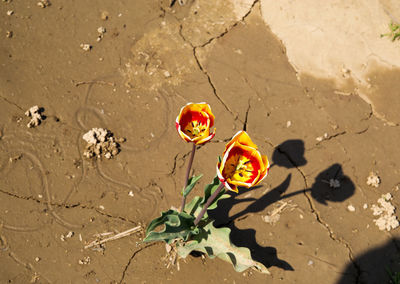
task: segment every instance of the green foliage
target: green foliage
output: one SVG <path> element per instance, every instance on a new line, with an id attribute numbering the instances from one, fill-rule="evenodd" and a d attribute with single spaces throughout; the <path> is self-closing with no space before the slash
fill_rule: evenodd
<path id="1" fill-rule="evenodd" d="M 188 184 L 185 189 L 184 189 L 182 193 L 185 198 L 188 194 L 189 194 L 196 184 L 201 178 L 203 176 L 202 174 L 198 176 L 194 176 L 190 178 L 189 177 Z"/>
<path id="2" fill-rule="evenodd" d="M 195 217 L 199 214 L 206 204 L 211 195 L 216 191 L 221 183 L 216 175 L 211 184 L 209 184 L 204 188 L 204 197 L 195 196 L 190 202 L 186 204 L 184 212 L 178 212 L 172 209 L 162 213 L 162 215 L 154 220 L 148 225 L 144 242 L 159 241 L 164 241 L 169 244 L 173 243 L 176 240 L 182 240 L 177 243 L 178 254 L 185 259 L 193 250 L 207 254 L 211 258 L 217 257 L 223 260 L 231 263 L 236 271 L 241 272 L 249 268 L 255 268 L 264 273 L 269 273 L 268 269 L 262 264 L 253 260 L 249 249 L 244 247 L 237 247 L 230 242 L 230 228 L 215 228 L 209 219 L 207 213 L 203 216 L 202 221 L 196 227 L 194 224 Z M 218 201 L 230 197 L 230 195 L 225 193 L 223 188 L 207 209 L 210 210 L 217 208 Z M 182 193 L 186 197 L 201 177 L 201 175 L 190 179 L 188 185 Z M 159 231 L 154 230 L 160 227 Z"/>
<path id="3" fill-rule="evenodd" d="M 269 274 L 268 269 L 261 263 L 254 261 L 251 256 L 249 248 L 243 247 L 238 247 L 232 244 L 229 237 L 231 229 L 227 228 L 215 228 L 212 223 L 208 223 L 201 231 L 201 232 L 190 240 L 178 246 L 178 254 L 185 259 L 192 251 L 198 251 L 206 254 L 211 258 L 217 257 L 225 261 L 232 263 L 236 271 L 241 272 L 249 268 L 255 268 L 260 272 Z"/>
<path id="4" fill-rule="evenodd" d="M 400 24 L 398 24 L 391 22 L 389 25 L 390 32 L 385 34 L 381 34 L 381 37 L 387 36 L 391 38 L 393 42 L 394 41 L 397 39 L 400 39 Z"/>
<path id="5" fill-rule="evenodd" d="M 219 186 L 220 182 L 217 176 L 215 176 L 212 183 L 207 185 L 206 186 L 204 190 L 204 197 L 195 196 L 190 203 L 188 203 L 185 207 L 185 211 L 196 216 L 198 215 L 210 196 L 214 193 Z M 212 210 L 216 208 L 217 208 L 217 204 L 219 200 L 225 199 L 230 197 L 230 195 L 225 193 L 225 190 L 221 190 L 221 191 L 215 199 L 210 205 L 207 210 Z M 204 219 L 208 218 L 208 216 L 206 212 L 203 218 Z"/>
<path id="6" fill-rule="evenodd" d="M 147 228 L 146 232 L 146 236 L 143 242 L 158 241 L 164 241 L 169 244 L 171 243 L 176 239 L 181 239 L 185 241 L 189 238 L 190 235 L 195 235 L 199 233 L 199 229 L 194 226 L 195 217 L 184 212 L 180 213 L 171 209 L 167 211 L 162 213 L 161 217 L 155 219 L 151 222 Z M 164 229 L 158 232 L 154 231 L 157 227 L 165 225 Z"/>
<path id="7" fill-rule="evenodd" d="M 390 277 L 389 284 L 400 284 L 400 272 L 393 272 L 388 268 L 386 269 L 389 276 Z"/>

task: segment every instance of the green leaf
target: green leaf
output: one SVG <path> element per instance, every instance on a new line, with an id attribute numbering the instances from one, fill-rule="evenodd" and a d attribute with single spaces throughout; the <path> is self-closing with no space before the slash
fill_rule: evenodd
<path id="1" fill-rule="evenodd" d="M 210 205 L 207 210 L 212 210 L 216 208 L 217 208 L 217 204 L 220 200 L 229 198 L 232 196 L 229 194 L 227 194 L 223 192 L 219 194 L 216 198 Z"/>
<path id="2" fill-rule="evenodd" d="M 203 208 L 208 199 L 216 190 L 219 187 L 220 183 L 218 176 L 215 176 L 212 183 L 207 185 L 205 188 L 204 193 L 204 197 L 201 203 L 200 204 L 200 211 L 202 207 Z M 212 210 L 216 208 L 217 208 L 217 204 L 219 200 L 225 199 L 230 197 L 230 195 L 225 193 L 226 191 L 227 190 L 223 189 L 221 191 L 210 205 L 207 210 Z M 207 212 L 206 212 L 203 218 L 204 219 L 208 218 L 208 216 Z"/>
<path id="3" fill-rule="evenodd" d="M 199 229 L 194 226 L 195 217 L 184 212 L 180 213 L 174 210 L 169 210 L 162 213 L 161 217 L 154 219 L 149 225 L 146 231 L 146 236 L 143 241 L 145 242 L 156 241 L 164 241 L 170 243 L 176 239 L 182 239 L 186 241 L 190 235 L 196 235 L 199 233 Z M 163 230 L 159 231 L 153 231 L 158 227 L 163 225 L 165 226 Z"/>
<path id="4" fill-rule="evenodd" d="M 200 203 L 202 202 L 203 198 L 198 196 L 195 196 L 190 202 L 185 205 L 185 212 L 186 212 L 191 215 L 196 216 L 201 210 Z"/>
<path id="5" fill-rule="evenodd" d="M 206 186 L 204 190 L 204 197 L 202 202 L 201 205 L 204 205 L 207 201 L 209 197 L 213 194 L 220 184 L 220 181 L 218 177 L 219 176 L 215 176 L 212 183 L 211 183 L 207 185 Z M 218 199 L 217 197 L 216 199 Z"/>
<path id="6" fill-rule="evenodd" d="M 184 189 L 182 193 L 185 198 L 188 194 L 189 194 L 196 184 L 201 178 L 204 175 L 202 174 L 198 176 L 194 176 L 190 178 L 189 177 L 188 184 L 185 189 Z"/>
<path id="7" fill-rule="evenodd" d="M 201 231 L 198 235 L 194 236 L 193 240 L 187 241 L 182 245 L 178 245 L 178 254 L 184 258 L 193 251 L 198 251 L 206 254 L 211 258 L 217 257 L 223 260 L 231 263 L 236 271 L 241 272 L 249 268 L 254 268 L 263 273 L 269 274 L 268 269 L 263 264 L 252 259 L 251 254 L 249 249 L 245 247 L 238 247 L 232 244 L 229 237 L 231 229 L 227 228 L 215 228 L 212 223 L 208 223 Z"/>

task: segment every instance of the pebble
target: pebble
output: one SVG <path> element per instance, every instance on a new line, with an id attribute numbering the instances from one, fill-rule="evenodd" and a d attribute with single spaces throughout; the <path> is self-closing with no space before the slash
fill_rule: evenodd
<path id="1" fill-rule="evenodd" d="M 80 47 L 85 51 L 90 51 L 92 47 L 90 44 L 86 44 L 82 43 L 81 45 L 80 43 Z"/>
<path id="2" fill-rule="evenodd" d="M 354 212 L 355 212 L 356 209 L 355 208 L 353 205 L 348 205 L 347 209 L 349 210 L 347 211 Z"/>

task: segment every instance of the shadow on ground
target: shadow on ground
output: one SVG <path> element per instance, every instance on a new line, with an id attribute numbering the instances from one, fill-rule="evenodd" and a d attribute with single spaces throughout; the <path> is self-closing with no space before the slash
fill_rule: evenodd
<path id="1" fill-rule="evenodd" d="M 396 281 L 394 277 L 396 272 L 400 273 L 400 255 L 399 251 L 400 245 L 400 238 L 391 238 L 388 242 L 381 246 L 370 250 L 360 256 L 356 257 L 355 261 L 360 268 L 358 275 L 354 275 L 354 279 L 351 283 L 346 275 L 354 274 L 354 267 L 352 263 L 350 263 L 342 274 L 344 275 L 336 284 L 340 284 L 358 283 L 363 284 L 397 284 L 400 280 Z"/>
<path id="2" fill-rule="evenodd" d="M 250 213 L 257 213 L 263 211 L 270 205 L 280 200 L 285 199 L 300 194 L 311 192 L 311 196 L 320 203 L 327 205 L 327 201 L 334 202 L 342 202 L 354 194 L 355 188 L 354 184 L 348 177 L 344 175 L 340 164 L 333 164 L 317 176 L 311 188 L 307 189 L 303 189 L 286 194 L 285 193 L 289 187 L 291 181 L 292 175 L 288 174 L 281 184 L 269 191 L 259 198 L 248 198 L 238 199 L 236 195 L 242 195 L 263 186 L 257 186 L 250 189 L 240 188 L 238 194 L 231 193 L 232 197 L 228 199 L 221 200 L 218 207 L 214 210 L 208 212 L 210 217 L 216 221 L 214 223 L 216 227 L 227 227 L 231 229 L 231 240 L 234 245 L 249 248 L 251 252 L 253 259 L 264 264 L 267 267 L 275 266 L 287 270 L 295 270 L 287 261 L 278 258 L 276 249 L 272 247 L 263 247 L 258 244 L 255 237 L 256 233 L 254 229 L 239 230 L 236 226 L 234 221 L 239 219 Z M 297 168 L 308 163 L 304 156 L 304 142 L 301 140 L 288 140 L 277 146 L 272 157 L 273 162 L 271 166 L 279 166 L 287 168 Z M 244 209 L 229 218 L 229 213 L 233 206 L 243 202 L 252 202 Z M 335 179 L 339 182 L 341 186 L 335 187 L 339 184 L 331 184 Z"/>

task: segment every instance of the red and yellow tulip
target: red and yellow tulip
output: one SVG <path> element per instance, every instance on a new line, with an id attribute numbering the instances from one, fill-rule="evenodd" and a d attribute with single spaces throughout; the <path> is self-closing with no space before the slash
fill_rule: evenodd
<path id="1" fill-rule="evenodd" d="M 176 128 L 179 134 L 185 141 L 194 143 L 197 145 L 203 144 L 212 139 L 215 135 L 215 129 L 211 132 L 211 128 L 214 124 L 214 120 L 215 118 L 211 111 L 210 106 L 206 103 L 188 103 L 186 106 L 182 107 L 178 116 L 176 119 Z"/>
<path id="2" fill-rule="evenodd" d="M 267 156 L 262 156 L 257 149 L 257 145 L 252 142 L 248 134 L 244 131 L 239 131 L 226 146 L 225 149 L 222 160 L 217 166 L 217 174 L 220 180 L 225 186 L 228 189 L 235 192 L 238 192 L 237 186 L 242 186 L 248 188 L 259 184 L 267 175 L 270 167 Z"/>

